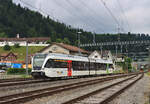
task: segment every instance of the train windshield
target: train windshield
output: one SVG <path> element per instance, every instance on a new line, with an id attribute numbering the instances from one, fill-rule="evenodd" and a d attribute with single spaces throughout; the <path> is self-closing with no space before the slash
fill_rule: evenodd
<path id="1" fill-rule="evenodd" d="M 33 66 L 34 70 L 36 68 L 41 68 L 45 59 L 47 55 L 48 54 L 38 54 L 34 56 L 33 59 Z"/>

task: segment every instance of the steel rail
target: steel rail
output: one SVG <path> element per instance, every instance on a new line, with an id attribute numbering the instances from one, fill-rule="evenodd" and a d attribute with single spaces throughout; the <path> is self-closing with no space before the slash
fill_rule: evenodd
<path id="1" fill-rule="evenodd" d="M 16 79 L 12 80 L 14 79 L 10 80 L 3 80 L 5 81 L 1 80 L 0 81 L 0 89 L 1 87 L 12 86 L 22 85 L 26 84 L 39 83 L 51 81 L 58 81 L 58 79 L 39 79 L 40 80 L 36 79 L 25 79 L 19 78 L 21 79 Z M 60 80 L 64 80 L 77 79 L 75 78 L 68 78 L 64 79 L 59 79 Z M 111 74 L 111 76 L 118 75 L 120 74 Z M 109 76 L 108 75 L 110 76 L 110 74 L 106 74 L 105 76 Z M 87 78 L 89 77 L 84 77 Z M 121 73 L 120 75 L 122 75 Z"/>
<path id="2" fill-rule="evenodd" d="M 50 96 L 54 94 L 60 93 L 61 92 L 70 90 L 78 88 L 83 87 L 90 85 L 91 85 L 104 82 L 105 81 L 114 80 L 112 79 L 120 78 L 128 76 L 132 76 L 133 74 L 128 75 L 126 74 L 127 75 L 114 76 L 112 77 L 102 78 L 94 80 L 83 81 L 70 84 L 63 85 L 59 86 L 52 87 L 38 90 L 30 91 L 22 93 L 9 95 L 8 96 L 4 96 L 0 97 L 1 101 L 0 100 L 0 104 L 16 104 L 16 103 L 18 104 L 24 102 L 28 102 L 26 101 L 32 100 L 36 98 L 40 98 L 46 96 Z"/>
<path id="3" fill-rule="evenodd" d="M 113 100 L 114 99 L 119 95 L 132 86 L 138 81 L 143 78 L 144 74 L 142 74 L 142 76 L 135 80 L 131 83 L 121 89 L 115 93 L 104 100 L 99 104 L 106 104 Z"/>
<path id="4" fill-rule="evenodd" d="M 11 79 L 0 79 L 0 83 L 10 82 L 14 82 L 21 81 L 33 80 L 33 78 L 15 78 Z"/>
<path id="5" fill-rule="evenodd" d="M 97 94 L 101 92 L 114 86 L 125 82 L 129 80 L 134 78 L 135 77 L 131 77 L 129 78 L 116 83 L 110 85 L 99 89 L 90 93 L 86 94 L 76 98 L 70 100 L 63 103 L 61 104 L 73 104 L 78 102 L 82 100 L 84 100 L 84 99 Z M 128 88 L 139 80 L 143 77 L 143 73 L 142 76 L 137 79 L 122 89 L 120 90 L 116 93 L 102 101 L 103 102 L 97 103 L 100 104 L 106 104 L 116 97 L 117 96 L 122 93 L 122 91 L 126 90 Z"/>
<path id="6" fill-rule="evenodd" d="M 6 82 L 0 83 L 0 89 L 1 87 L 5 87 L 10 86 L 8 87 L 13 86 L 22 85 L 36 83 L 40 83 L 49 81 L 51 80 L 24 80 L 24 81 L 10 82 Z"/>

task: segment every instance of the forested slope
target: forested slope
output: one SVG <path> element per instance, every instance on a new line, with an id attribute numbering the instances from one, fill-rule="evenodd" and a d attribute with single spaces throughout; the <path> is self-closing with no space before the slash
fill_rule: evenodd
<path id="1" fill-rule="evenodd" d="M 50 37 L 52 42 L 63 42 L 74 45 L 77 45 L 77 33 L 78 31 L 82 32 L 81 35 L 81 43 L 92 43 L 93 37 L 92 33 L 90 32 L 85 31 L 81 29 L 76 29 L 64 24 L 57 21 L 54 21 L 48 17 L 45 17 L 40 14 L 40 13 L 33 11 L 30 10 L 26 8 L 23 8 L 19 5 L 14 4 L 12 1 L 13 0 L 0 0 L 0 37 L 16 37 L 16 34 L 20 33 L 21 37 Z M 126 34 L 120 34 L 120 41 L 140 40 L 150 40 L 150 36 L 146 34 L 133 34 L 130 33 Z M 96 34 L 96 42 L 116 41 L 118 40 L 118 35 L 112 34 L 108 33 L 110 34 Z"/>

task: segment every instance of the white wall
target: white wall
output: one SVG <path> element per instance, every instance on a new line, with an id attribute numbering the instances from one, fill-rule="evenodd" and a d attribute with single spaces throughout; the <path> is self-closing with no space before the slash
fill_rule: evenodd
<path id="1" fill-rule="evenodd" d="M 0 47 L 5 46 L 7 44 L 10 46 L 14 46 L 14 44 L 19 44 L 21 46 L 26 46 L 26 41 L 21 41 L 23 42 L 0 42 Z M 32 43 L 28 43 L 28 46 L 48 46 L 50 44 L 46 44 L 38 43 L 40 44 Z"/>

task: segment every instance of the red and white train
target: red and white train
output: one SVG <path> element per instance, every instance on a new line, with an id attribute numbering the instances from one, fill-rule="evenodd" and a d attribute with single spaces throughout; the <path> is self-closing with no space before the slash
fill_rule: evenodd
<path id="1" fill-rule="evenodd" d="M 32 71 L 31 73 L 34 78 L 45 77 L 50 78 L 67 77 L 83 76 L 87 76 L 96 75 L 112 73 L 114 69 L 113 61 L 112 60 L 96 59 L 80 56 L 69 55 L 63 54 L 52 53 L 46 54 L 39 54 L 41 53 L 37 54 L 32 58 Z"/>

